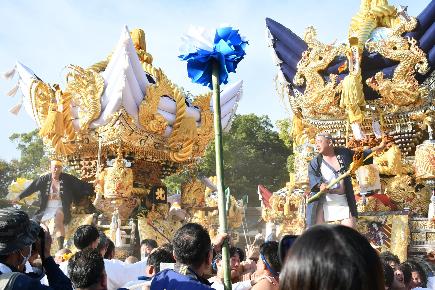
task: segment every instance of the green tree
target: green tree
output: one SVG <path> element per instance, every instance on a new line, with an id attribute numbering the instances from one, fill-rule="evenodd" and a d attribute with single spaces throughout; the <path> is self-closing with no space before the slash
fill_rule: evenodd
<path id="1" fill-rule="evenodd" d="M 8 138 L 13 142 L 17 144 L 17 149 L 21 152 L 19 161 L 14 160 L 10 162 L 14 164 L 18 176 L 27 178 L 32 179 L 43 173 L 47 171 L 49 167 L 49 158 L 45 153 L 42 139 L 38 135 L 39 130 L 37 129 L 27 133 L 14 133 Z"/>
<path id="2" fill-rule="evenodd" d="M 0 160 L 0 197 L 5 197 L 8 192 L 8 187 L 11 183 L 12 181 L 16 179 L 17 173 L 13 163 L 12 162 L 8 162 L 4 160 Z"/>
<path id="3" fill-rule="evenodd" d="M 19 177 L 24 177 L 32 180 L 49 169 L 49 160 L 46 154 L 45 155 L 42 139 L 38 136 L 38 131 L 37 129 L 27 133 L 14 133 L 9 138 L 11 141 L 17 144 L 17 148 L 20 152 L 20 159 L 13 159 L 8 162 L 4 160 L 0 160 L 0 196 L 5 196 L 8 191 L 8 187 L 12 181 Z"/>
<path id="4" fill-rule="evenodd" d="M 229 132 L 223 135 L 224 168 L 224 181 L 225 187 L 230 187 L 231 193 L 236 195 L 239 198 L 245 195 L 249 195 L 249 201 L 250 205 L 259 205 L 257 193 L 257 187 L 260 183 L 273 191 L 277 190 L 284 186 L 286 181 L 288 181 L 288 176 L 286 168 L 287 158 L 291 151 L 279 137 L 278 132 L 273 130 L 273 126 L 270 120 L 267 116 L 257 116 L 253 114 L 247 115 L 236 115 L 231 128 Z M 214 142 L 207 149 L 204 157 L 199 167 L 199 174 L 207 176 L 215 175 L 215 155 Z"/>
<path id="5" fill-rule="evenodd" d="M 284 120 L 279 120 L 275 123 L 278 129 L 279 138 L 283 141 L 288 148 L 292 150 L 293 146 L 293 142 L 291 134 L 292 126 L 290 119 L 282 119 Z M 294 157 L 293 152 L 288 156 L 287 161 L 287 169 L 289 173 L 294 172 Z"/>
<path id="6" fill-rule="evenodd" d="M 293 143 L 291 135 L 292 125 L 290 121 L 290 119 L 282 119 L 284 120 L 279 120 L 276 122 L 276 126 L 278 129 L 278 134 L 280 139 L 283 140 L 284 144 L 289 148 L 292 148 Z"/>
<path id="7" fill-rule="evenodd" d="M 181 185 L 185 182 L 191 178 L 195 176 L 196 170 L 195 172 L 192 172 L 192 169 L 187 169 L 180 172 L 167 177 L 162 180 L 163 182 L 166 186 L 170 194 L 174 194 L 178 192 L 181 192 Z"/>

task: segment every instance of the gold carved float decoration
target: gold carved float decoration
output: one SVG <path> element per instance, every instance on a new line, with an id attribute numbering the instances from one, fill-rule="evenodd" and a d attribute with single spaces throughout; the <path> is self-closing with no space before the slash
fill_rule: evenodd
<path id="1" fill-rule="evenodd" d="M 411 31 L 416 27 L 418 21 L 413 17 L 408 17 L 408 21 L 405 17 L 399 17 L 399 22 L 397 26 L 392 28 L 388 38 L 377 42 L 370 41 L 365 44 L 369 52 L 377 52 L 389 59 L 399 62 L 391 79 L 386 79 L 382 72 L 375 73 L 375 76 L 366 80 L 367 85 L 378 92 L 381 96 L 380 101 L 382 105 L 387 106 L 392 105 L 393 112 L 398 110 L 401 107 L 420 104 L 421 97 L 427 95 L 428 91 L 426 87 L 421 87 L 415 77 L 415 72 L 422 74 L 426 74 L 429 69 L 428 61 L 425 53 L 419 48 L 415 39 L 402 37 L 403 33 Z"/>
<path id="2" fill-rule="evenodd" d="M 172 96 L 174 93 L 174 89 L 172 83 L 168 80 L 166 76 L 161 69 L 156 69 L 148 64 L 143 64 L 147 72 L 154 76 L 156 83 L 147 87 L 146 90 L 146 98 L 141 103 L 139 109 L 139 124 L 144 127 L 145 130 L 158 134 L 163 135 L 167 127 L 167 122 L 163 116 L 157 112 L 160 97 L 165 95 Z"/>
<path id="3" fill-rule="evenodd" d="M 342 110 L 338 106 L 340 98 L 339 94 L 341 91 L 341 84 L 337 82 L 337 75 L 329 74 L 329 81 L 325 82 L 319 72 L 324 69 L 339 55 L 345 53 L 345 46 L 336 46 L 324 44 L 316 39 L 317 35 L 316 30 L 312 27 L 308 27 L 305 32 L 304 40 L 307 44 L 308 48 L 303 54 L 301 59 L 297 65 L 297 71 L 293 81 L 296 85 L 300 85 L 307 84 L 303 95 L 298 97 L 295 104 L 300 107 L 304 116 L 314 116 L 318 114 L 322 115 L 324 114 L 332 116 L 332 115 L 343 114 Z"/>
<path id="4" fill-rule="evenodd" d="M 89 124 L 99 116 L 101 112 L 101 106 L 100 99 L 104 89 L 104 80 L 102 76 L 90 69 L 84 69 L 75 65 L 69 65 L 70 72 L 66 76 L 68 85 L 66 90 L 71 96 L 76 107 L 80 108 L 79 113 L 79 127 L 81 131 L 85 131 L 89 129 Z"/>
<path id="5" fill-rule="evenodd" d="M 362 0 L 359 11 L 354 15 L 348 28 L 348 38 L 345 45 L 326 45 L 317 40 L 314 28 L 308 27 L 302 40 L 290 30 L 272 19 L 266 19 L 270 43 L 274 53 L 274 61 L 280 69 L 277 78 L 277 90 L 291 111 L 292 135 L 294 155 L 294 172 L 289 173 L 292 186 L 274 193 L 269 202 L 270 208 L 263 207 L 263 220 L 274 223 L 277 228 L 286 224 L 285 220 L 292 221 L 286 215 L 288 198 L 298 192 L 307 191 L 308 175 L 308 162 L 317 154 L 313 151 L 315 134 L 324 130 L 331 133 L 335 146 L 343 146 L 351 149 L 362 148 L 368 149 L 378 145 L 383 140 L 390 144 L 384 151 L 375 155 L 373 165 L 361 167 L 353 179 L 353 186 L 359 212 L 369 215 L 389 216 L 391 211 L 401 210 L 411 217 L 428 218 L 429 203 L 434 200 L 433 189 L 435 174 L 433 129 L 435 76 L 433 60 L 430 53 L 432 46 L 430 31 L 432 22 L 424 15 L 432 15 L 433 5 L 429 4 L 417 18 L 408 15 L 405 6 L 395 7 L 389 4 L 387 0 Z M 301 203 L 290 210 L 293 218 L 305 210 L 305 205 Z M 400 247 L 408 244 L 406 240 Z"/>
<path id="6" fill-rule="evenodd" d="M 18 87 L 23 93 L 24 106 L 30 115 L 37 123 L 46 148 L 52 157 L 63 159 L 80 174 L 82 179 L 94 183 L 96 196 L 93 202 L 95 207 L 103 213 L 103 220 L 112 218 L 112 226 L 119 228 L 121 223 L 125 223 L 139 205 L 148 209 L 151 217 L 158 212 L 164 216 L 169 216 L 166 207 L 150 203 L 156 203 L 155 199 L 150 200 L 152 188 L 163 186 L 162 179 L 191 166 L 203 155 L 208 144 L 213 138 L 213 126 L 211 93 L 194 96 L 186 93 L 169 79 L 161 68 L 153 66 L 153 57 L 147 50 L 144 31 L 140 29 L 129 30 L 125 27 L 115 48 L 105 59 L 86 68 L 75 65 L 69 65 L 66 75 L 66 84 L 63 90 L 57 85 L 51 85 L 44 82 L 26 66 L 17 62 L 13 70 L 19 73 Z M 229 126 L 242 91 L 242 81 L 225 87 L 221 95 L 221 107 L 225 112 L 221 120 L 224 128 Z M 203 202 L 205 198 L 203 190 Z"/>

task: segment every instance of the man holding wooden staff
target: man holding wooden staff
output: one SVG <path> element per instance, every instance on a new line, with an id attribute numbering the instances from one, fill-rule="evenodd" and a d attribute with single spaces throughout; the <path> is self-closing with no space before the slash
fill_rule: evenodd
<path id="1" fill-rule="evenodd" d="M 308 167 L 310 190 L 310 197 L 319 192 L 325 193 L 317 200 L 308 203 L 306 213 L 306 221 L 308 227 L 318 224 L 333 222 L 339 222 L 344 225 L 351 227 L 355 227 L 356 219 L 358 217 L 356 204 L 349 167 L 351 167 L 355 152 L 345 147 L 333 147 L 333 137 L 328 132 L 321 132 L 316 136 L 315 143 L 319 154 L 311 160 Z M 380 150 L 385 147 L 384 140 L 377 146 L 363 151 L 363 157 L 368 165 L 372 162 L 372 158 L 366 158 L 371 152 Z"/>

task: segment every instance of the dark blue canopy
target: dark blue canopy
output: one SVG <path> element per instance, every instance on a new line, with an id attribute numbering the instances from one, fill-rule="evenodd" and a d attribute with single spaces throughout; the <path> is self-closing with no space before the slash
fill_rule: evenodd
<path id="1" fill-rule="evenodd" d="M 289 29 L 277 22 L 269 18 L 266 18 L 266 25 L 272 38 L 273 47 L 277 56 L 282 61 L 279 65 L 282 72 L 287 81 L 300 91 L 304 92 L 304 87 L 300 87 L 293 84 L 293 78 L 297 71 L 296 67 L 304 51 L 308 48 L 306 43 L 298 36 Z M 435 67 L 435 1 L 431 1 L 425 9 L 420 14 L 417 18 L 418 23 L 415 30 L 404 35 L 415 38 L 419 46 L 427 55 L 430 68 L 429 72 L 424 75 L 416 74 L 416 79 L 421 83 L 428 77 Z M 391 78 L 398 63 L 383 57 L 378 53 L 370 53 L 364 51 L 361 63 L 361 70 L 363 80 L 367 79 L 375 75 L 377 72 L 382 71 L 386 77 Z M 344 57 L 338 57 L 321 73 L 326 81 L 331 73 L 338 75 L 339 79 L 343 79 L 349 72 L 346 70 L 339 73 L 338 69 L 347 59 Z M 377 92 L 370 88 L 363 82 L 365 99 L 375 99 L 380 97 Z"/>

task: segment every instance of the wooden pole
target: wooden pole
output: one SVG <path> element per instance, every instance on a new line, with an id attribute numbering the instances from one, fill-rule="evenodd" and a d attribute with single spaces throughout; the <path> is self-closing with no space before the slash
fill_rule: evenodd
<path id="1" fill-rule="evenodd" d="M 224 171 L 223 156 L 222 131 L 221 118 L 220 95 L 219 70 L 219 63 L 213 60 L 212 77 L 213 92 L 214 116 L 215 145 L 216 165 L 217 187 L 218 195 L 219 219 L 219 233 L 227 233 L 227 218 L 224 188 L 224 182 L 223 169 Z M 232 290 L 231 277 L 231 271 L 229 261 L 230 260 L 229 253 L 229 246 L 227 241 L 222 246 L 222 256 L 224 280 L 224 290 Z"/>

